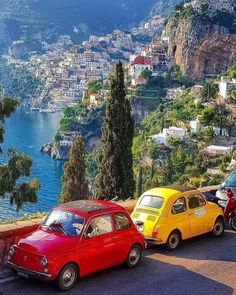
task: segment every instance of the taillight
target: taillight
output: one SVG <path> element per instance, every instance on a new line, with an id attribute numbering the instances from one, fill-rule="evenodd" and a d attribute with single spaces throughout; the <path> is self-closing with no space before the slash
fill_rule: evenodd
<path id="1" fill-rule="evenodd" d="M 158 230 L 155 228 L 152 233 L 152 237 L 155 238 L 157 238 L 158 234 Z"/>

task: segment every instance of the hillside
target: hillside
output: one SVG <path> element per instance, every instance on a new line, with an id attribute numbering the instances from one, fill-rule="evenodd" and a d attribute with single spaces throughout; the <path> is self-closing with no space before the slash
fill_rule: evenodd
<path id="1" fill-rule="evenodd" d="M 175 11 L 171 13 L 166 25 L 166 36 L 169 37 L 169 45 L 168 52 L 173 62 L 179 66 L 183 74 L 187 75 L 192 79 L 202 79 L 209 76 L 211 77 L 220 73 L 236 62 L 236 19 L 233 5 L 230 0 L 226 1 L 221 1 L 212 0 L 206 4 L 204 0 L 194 1 L 194 5 L 190 4 L 183 6 L 180 5 Z"/>
<path id="2" fill-rule="evenodd" d="M 71 36 L 72 40 L 77 42 L 85 39 L 91 34 L 105 34 L 117 28 L 122 29 L 126 29 L 137 24 L 148 16 L 156 0 L 77 0 L 0 0 L 0 43 L 1 53 L 5 52 L 14 40 L 24 39 L 24 51 L 40 51 L 40 41 L 44 41 L 51 42 L 55 40 L 57 36 L 67 34 Z"/>

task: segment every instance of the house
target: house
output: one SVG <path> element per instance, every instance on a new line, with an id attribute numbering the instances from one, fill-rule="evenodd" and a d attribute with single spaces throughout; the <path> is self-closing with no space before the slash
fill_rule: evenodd
<path id="1" fill-rule="evenodd" d="M 136 86 L 134 87 L 138 86 L 145 85 L 147 84 L 147 80 L 141 76 L 137 77 L 133 77 L 131 81 L 131 86 Z"/>
<path id="2" fill-rule="evenodd" d="M 105 100 L 106 99 L 102 96 L 98 94 L 91 94 L 90 97 L 90 108 L 96 108 L 102 106 Z"/>
<path id="3" fill-rule="evenodd" d="M 228 80 L 223 77 L 221 77 L 221 81 L 219 83 L 219 95 L 224 99 L 228 99 L 229 96 L 231 91 L 235 86 L 236 88 L 236 79 Z"/>
<path id="4" fill-rule="evenodd" d="M 199 131 L 201 127 L 201 124 L 199 119 L 200 115 L 199 117 L 198 115 L 196 120 L 192 120 L 190 121 L 191 133 L 195 133 Z"/>
<path id="5" fill-rule="evenodd" d="M 137 77 L 141 75 L 142 71 L 147 69 L 148 70 L 152 72 L 153 71 L 153 67 L 151 59 L 149 57 L 141 56 L 136 56 L 130 67 L 130 76 L 133 77 Z"/>
<path id="6" fill-rule="evenodd" d="M 175 137 L 173 138 L 178 138 L 182 140 L 184 139 L 184 138 L 187 134 L 187 129 L 176 127 L 171 127 L 167 128 L 164 128 L 162 132 L 156 135 L 152 136 L 152 139 L 156 141 L 157 143 L 166 145 L 168 140 L 168 138 Z"/>
<path id="7" fill-rule="evenodd" d="M 231 153 L 233 150 L 233 146 L 222 146 L 212 145 L 210 146 L 209 146 L 202 150 L 202 152 L 209 155 L 210 156 L 215 156 L 222 155 L 231 154 Z"/>

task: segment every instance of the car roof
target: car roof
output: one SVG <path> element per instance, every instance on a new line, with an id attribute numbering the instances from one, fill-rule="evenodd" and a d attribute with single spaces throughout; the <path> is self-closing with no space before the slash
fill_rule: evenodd
<path id="1" fill-rule="evenodd" d="M 177 185 L 168 185 L 170 186 L 166 186 L 154 188 L 147 191 L 142 195 L 154 195 L 159 196 L 166 199 L 170 198 L 180 193 L 190 192 L 191 191 L 195 192 L 198 191 L 196 188 L 192 187 L 188 187 Z"/>
<path id="2" fill-rule="evenodd" d="M 58 205 L 56 208 L 61 209 L 65 209 L 74 213 L 82 213 L 82 215 L 94 215 L 98 213 L 109 213 L 110 211 L 117 210 L 123 210 L 124 212 L 124 208 L 118 204 L 106 201 L 98 200 L 77 200 L 79 201 L 75 201 Z"/>

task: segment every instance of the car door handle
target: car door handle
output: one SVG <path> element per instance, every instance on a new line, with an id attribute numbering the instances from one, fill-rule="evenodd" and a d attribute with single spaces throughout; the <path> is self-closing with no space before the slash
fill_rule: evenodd
<path id="1" fill-rule="evenodd" d="M 115 236 L 111 237 L 112 240 L 114 240 L 118 239 L 118 236 Z"/>

